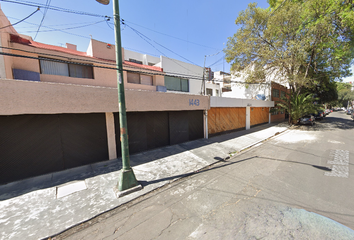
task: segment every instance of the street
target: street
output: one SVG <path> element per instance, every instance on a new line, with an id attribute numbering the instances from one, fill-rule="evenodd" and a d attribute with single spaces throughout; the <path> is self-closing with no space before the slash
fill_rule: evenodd
<path id="1" fill-rule="evenodd" d="M 60 234 L 52 239 L 353 239 L 354 232 L 348 228 L 354 229 L 354 186 L 353 175 L 354 149 L 354 121 L 342 111 L 330 113 L 323 121 L 316 121 L 315 126 L 296 126 L 250 149 L 235 155 L 229 159 L 204 170 L 163 187 L 132 202 L 105 213 L 89 221 Z"/>

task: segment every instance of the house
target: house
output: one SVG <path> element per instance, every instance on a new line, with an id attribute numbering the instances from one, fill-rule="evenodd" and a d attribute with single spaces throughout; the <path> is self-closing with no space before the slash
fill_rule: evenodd
<path id="1" fill-rule="evenodd" d="M 91 39 L 86 52 L 77 51 L 76 46 L 68 43 L 64 48 L 34 41 L 31 37 L 18 34 L 1 10 L 0 11 L 0 153 L 0 184 L 34 176 L 40 175 L 116 158 L 120 156 L 120 148 L 116 67 L 115 60 L 115 45 Z M 126 60 L 123 55 L 123 67 L 130 153 L 134 153 L 169 145 L 176 144 L 205 137 L 206 125 L 204 114 L 209 108 L 209 98 L 205 96 L 172 92 L 166 92 L 165 79 L 166 74 L 161 66 L 149 64 L 150 58 L 146 59 L 147 64 Z"/>
<path id="2" fill-rule="evenodd" d="M 181 61 L 163 56 L 158 57 L 136 52 L 124 49 L 124 60 L 127 62 L 131 62 L 139 64 L 144 65 L 154 66 L 162 68 L 164 73 L 164 79 L 166 91 L 173 92 L 201 95 L 205 92 L 204 96 L 205 95 L 214 96 L 218 96 L 221 91 L 219 84 L 215 84 L 210 77 L 212 73 L 210 70 L 203 73 L 204 69 L 197 65 Z M 205 86 L 205 90 L 203 83 L 203 76 L 204 74 Z"/>

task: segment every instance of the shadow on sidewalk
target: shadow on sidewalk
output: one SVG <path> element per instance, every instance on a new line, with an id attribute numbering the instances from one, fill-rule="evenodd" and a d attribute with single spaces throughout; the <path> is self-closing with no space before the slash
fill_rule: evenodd
<path id="1" fill-rule="evenodd" d="M 70 182 L 83 180 L 101 175 L 107 174 L 113 172 L 119 171 L 122 166 L 120 157 L 119 159 L 110 160 L 82 166 L 58 172 L 51 173 L 1 185 L 0 186 L 0 201 L 6 200 L 38 190 L 45 189 L 66 184 Z M 207 146 L 217 143 L 220 143 L 272 127 L 280 123 L 272 123 L 268 124 L 259 125 L 248 130 L 242 130 L 225 134 L 212 137 L 208 139 L 201 139 L 151 150 L 144 152 L 130 155 L 130 161 L 132 167 L 142 164 L 190 151 L 197 155 L 200 153 L 202 158 L 208 158 L 210 164 L 215 163 L 215 161 L 223 161 L 230 151 L 224 150 L 228 153 L 215 151 Z M 142 181 L 143 186 L 161 181 L 170 180 L 191 175 L 189 174 L 180 174 L 182 175 L 173 176 L 163 179 L 156 180 L 151 182 L 146 182 Z M 226 155 L 223 157 L 219 156 L 221 155 Z M 198 149 L 203 149 L 198 152 Z"/>

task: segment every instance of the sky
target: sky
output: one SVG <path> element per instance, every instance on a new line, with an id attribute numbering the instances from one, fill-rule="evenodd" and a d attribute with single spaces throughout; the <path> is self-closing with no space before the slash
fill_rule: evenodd
<path id="1" fill-rule="evenodd" d="M 122 47 L 134 51 L 155 56 L 161 55 L 198 65 L 203 67 L 205 58 L 205 67 L 211 67 L 213 71 L 221 71 L 230 72 L 230 66 L 224 59 L 224 54 L 221 50 L 225 48 L 228 38 L 235 34 L 239 26 L 235 25 L 235 21 L 240 11 L 245 10 L 248 4 L 255 1 L 245 0 L 241 1 L 223 0 L 206 0 L 202 1 L 184 0 L 173 1 L 159 0 L 123 0 L 119 1 L 120 15 L 126 24 L 121 26 Z M 21 34 L 29 35 L 36 41 L 52 45 L 63 46 L 67 43 L 76 44 L 79 51 L 86 51 L 91 37 L 100 41 L 114 44 L 113 18 L 109 22 L 104 16 L 113 17 L 113 11 L 112 0 L 109 5 L 103 5 L 93 0 L 0 0 L 1 9 L 13 25 L 36 11 L 37 7 L 18 4 L 25 3 L 32 5 L 44 5 L 48 4 L 52 7 L 72 10 L 76 13 L 70 13 L 42 8 L 24 21 L 15 25 L 14 28 Z M 269 6 L 266 0 L 257 1 L 259 7 L 265 8 Z M 354 81 L 354 76 L 344 81 Z M 40 24 L 40 28 L 37 33 Z"/>

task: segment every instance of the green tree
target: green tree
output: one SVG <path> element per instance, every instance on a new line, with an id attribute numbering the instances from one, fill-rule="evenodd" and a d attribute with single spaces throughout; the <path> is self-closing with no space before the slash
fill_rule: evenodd
<path id="1" fill-rule="evenodd" d="M 338 95 L 338 99 L 337 103 L 339 106 L 343 106 L 347 108 L 348 102 L 349 101 L 353 101 L 354 99 L 354 92 L 351 90 L 352 86 L 351 84 L 347 83 L 337 82 L 336 85 L 337 85 Z"/>
<path id="2" fill-rule="evenodd" d="M 234 35 L 229 38 L 225 49 L 226 59 L 231 65 L 231 71 L 237 75 L 242 74 L 246 82 L 265 82 L 267 78 L 280 82 L 288 83 L 293 91 L 298 95 L 303 87 L 311 88 L 318 85 L 318 79 L 327 78 L 331 82 L 351 75 L 350 68 L 354 54 L 354 6 L 351 0 L 291 0 L 285 1 L 269 0 L 270 7 L 266 9 L 258 8 L 255 3 L 251 3 L 246 10 L 241 12 L 235 22 L 240 27 Z"/>
<path id="3" fill-rule="evenodd" d="M 286 110 L 292 117 L 292 123 L 296 124 L 298 119 L 305 115 L 309 114 L 313 114 L 317 113 L 317 111 L 321 109 L 321 105 L 317 104 L 312 104 L 315 102 L 313 101 L 318 101 L 318 98 L 314 98 L 312 94 L 303 93 L 299 94 L 292 94 L 289 102 L 287 98 L 283 97 L 281 102 L 277 103 L 277 107 L 279 107 Z"/>

